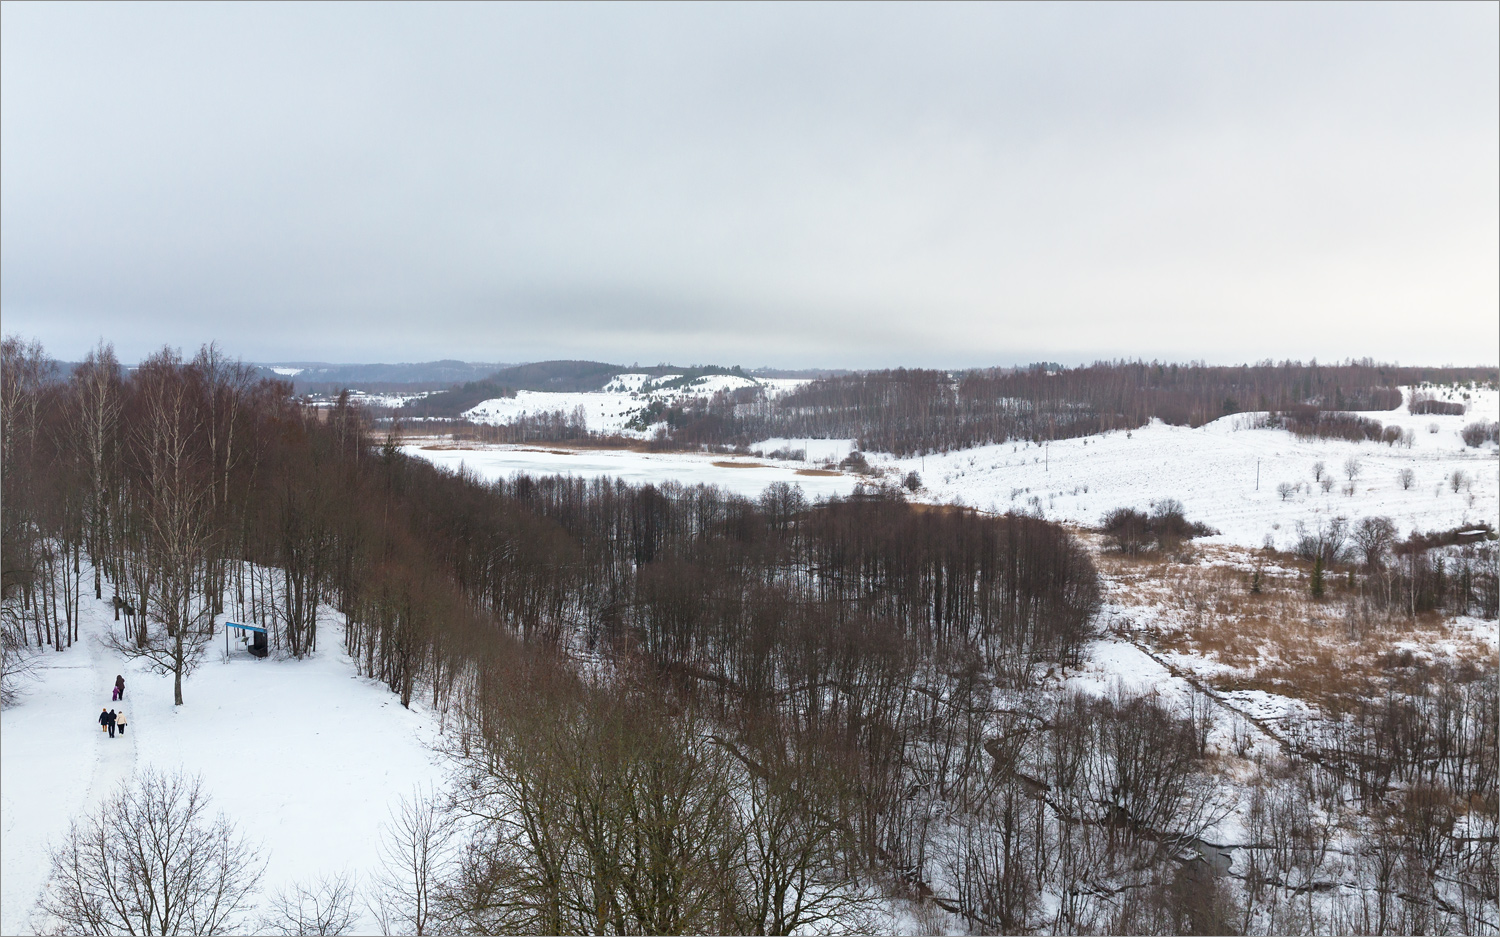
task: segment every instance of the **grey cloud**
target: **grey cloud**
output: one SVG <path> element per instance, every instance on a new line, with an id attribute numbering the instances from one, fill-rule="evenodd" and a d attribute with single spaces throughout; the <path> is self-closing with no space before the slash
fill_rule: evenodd
<path id="1" fill-rule="evenodd" d="M 188 346 L 211 338 L 250 358 L 361 359 L 592 357 L 795 365 L 953 364 L 1137 354 L 1233 361 L 1270 356 L 1490 360 L 1499 341 L 1500 170 L 1497 17 L 1494 5 L 43 5 L 6 3 L 2 11 L 0 228 L 4 330 L 38 336 L 69 357 L 103 334 L 131 357 L 165 341 Z"/>

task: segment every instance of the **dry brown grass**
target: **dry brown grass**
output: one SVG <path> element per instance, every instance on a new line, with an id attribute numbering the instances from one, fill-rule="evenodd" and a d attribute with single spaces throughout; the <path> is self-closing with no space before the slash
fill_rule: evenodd
<path id="1" fill-rule="evenodd" d="M 1345 570 L 1330 570 L 1325 598 L 1314 601 L 1309 592 L 1310 565 L 1291 556 L 1226 546 L 1205 546 L 1177 556 L 1127 557 L 1103 551 L 1099 536 L 1080 531 L 1093 548 L 1106 584 L 1106 599 L 1122 606 L 1151 608 L 1149 639 L 1157 650 L 1213 662 L 1214 666 L 1190 667 L 1201 681 L 1220 691 L 1260 690 L 1304 701 L 1333 716 L 1398 681 L 1421 680 L 1435 667 L 1495 669 L 1494 655 L 1489 646 L 1454 628 L 1451 621 L 1434 614 L 1370 618 L 1358 612 L 1357 589 L 1351 591 Z M 1261 563 L 1260 593 L 1251 593 L 1253 571 Z"/>
<path id="2" fill-rule="evenodd" d="M 818 469 L 799 469 L 794 473 L 801 476 L 824 477 L 829 477 L 842 475 L 843 473 L 838 471 Z"/>
<path id="3" fill-rule="evenodd" d="M 715 461 L 711 463 L 714 467 L 729 468 L 763 468 L 770 467 L 762 463 L 752 462 L 724 461 Z"/>

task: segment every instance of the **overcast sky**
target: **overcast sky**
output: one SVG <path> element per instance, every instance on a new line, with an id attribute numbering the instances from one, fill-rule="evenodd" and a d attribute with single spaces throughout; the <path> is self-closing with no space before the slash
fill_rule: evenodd
<path id="1" fill-rule="evenodd" d="M 0 222 L 3 331 L 41 339 L 55 357 L 76 358 L 103 336 L 129 361 L 165 343 L 191 350 L 208 339 L 249 360 L 367 361 L 592 359 L 785 366 L 977 365 L 1122 356 L 1219 362 L 1368 356 L 1407 363 L 1495 363 L 1500 338 L 1500 4 L 849 5 L 5 4 L 0 9 Z"/>

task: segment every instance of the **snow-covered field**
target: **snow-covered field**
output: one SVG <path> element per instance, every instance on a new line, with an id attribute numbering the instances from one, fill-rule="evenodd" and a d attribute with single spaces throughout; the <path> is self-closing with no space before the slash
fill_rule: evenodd
<path id="1" fill-rule="evenodd" d="M 333 615 L 320 621 L 319 652 L 304 661 L 257 660 L 238 649 L 225 664 L 222 638 L 215 641 L 198 672 L 184 683 L 184 706 L 174 708 L 171 677 L 150 674 L 100 645 L 97 638 L 112 625 L 110 607 L 87 596 L 84 601 L 81 646 L 40 657 L 39 679 L 29 684 L 20 703 L 0 713 L 0 934 L 31 933 L 30 917 L 48 872 L 48 847 L 65 834 L 70 819 L 84 814 L 121 781 L 150 766 L 201 775 L 214 807 L 224 811 L 268 858 L 260 898 L 297 881 L 311 883 L 323 875 L 351 872 L 362 891 L 375 867 L 380 827 L 399 798 L 441 782 L 442 774 L 425 742 L 439 729 L 435 720 L 415 706 L 408 712 L 386 688 L 357 676 L 352 662 L 342 653 L 340 630 Z M 95 722 L 118 674 L 126 676 L 129 729 L 124 736 L 109 739 Z M 358 932 L 375 933 L 375 921 L 365 914 Z"/>
<path id="2" fill-rule="evenodd" d="M 1055 441 L 1044 446 L 1009 443 L 920 458 L 871 458 L 872 463 L 903 474 L 918 470 L 924 484 L 923 500 L 963 503 L 984 510 L 1040 510 L 1047 518 L 1093 527 L 1107 511 L 1117 507 L 1148 508 L 1151 502 L 1172 497 L 1183 502 L 1188 518 L 1215 526 L 1222 534 L 1208 541 L 1260 547 L 1270 535 L 1282 550 L 1294 544 L 1299 520 L 1310 530 L 1334 517 L 1390 516 L 1404 535 L 1413 530 L 1442 530 L 1483 520 L 1500 527 L 1500 463 L 1493 443 L 1480 450 L 1466 447 L 1458 433 L 1471 421 L 1500 419 L 1500 392 L 1477 391 L 1466 416 L 1409 415 L 1405 408 L 1363 414 L 1416 432 L 1411 447 L 1327 439 L 1300 441 L 1285 429 L 1251 429 L 1256 413 L 1229 416 L 1195 429 L 1156 422 L 1139 430 Z M 1321 461 L 1335 482 L 1327 493 L 1314 480 L 1314 465 Z M 1359 463 L 1351 495 L 1344 466 L 1349 458 Z M 1450 482 L 1454 471 L 1462 472 L 1471 484 L 1454 493 Z M 1397 475 L 1409 467 L 1416 477 L 1410 489 L 1403 489 Z M 1299 487 L 1284 500 L 1277 487 L 1283 482 Z"/>
<path id="3" fill-rule="evenodd" d="M 1482 522 L 1500 526 L 1500 461 L 1493 443 L 1480 450 L 1466 447 L 1458 433 L 1471 421 L 1500 419 L 1500 392 L 1475 391 L 1465 416 L 1410 415 L 1405 408 L 1363 414 L 1414 431 L 1411 446 L 1324 439 L 1301 441 L 1285 429 L 1253 428 L 1258 414 L 1238 414 L 1195 428 L 1161 424 L 1038 445 L 1016 442 L 912 458 L 867 454 L 892 482 L 915 470 L 925 485 L 917 499 L 937 503 L 960 503 L 988 511 L 1040 511 L 1046 518 L 1092 527 L 1113 507 L 1148 508 L 1153 502 L 1172 497 L 1184 503 L 1188 517 L 1219 529 L 1215 542 L 1261 547 L 1269 536 L 1283 550 L 1295 543 L 1299 521 L 1311 531 L 1335 517 L 1389 516 L 1405 534 Z M 799 483 L 810 497 L 850 493 L 857 476 L 820 477 L 795 474 L 844 458 L 854 445 L 851 440 L 777 439 L 752 444 L 752 452 L 805 451 L 802 463 L 755 459 L 764 467 L 727 469 L 713 463 L 746 460 L 692 453 L 642 453 L 623 450 L 551 449 L 542 446 L 406 447 L 406 451 L 447 467 L 466 466 L 488 479 L 516 473 L 617 476 L 635 484 L 667 480 L 718 485 L 751 497 L 775 480 Z M 576 399 L 587 408 L 590 428 L 627 417 L 624 399 L 615 394 L 540 394 L 488 402 L 522 409 L 534 397 Z M 1319 461 L 1333 481 L 1327 492 L 1313 478 Z M 1352 486 L 1344 468 L 1351 458 L 1359 464 Z M 1410 488 L 1404 488 L 1398 476 L 1406 468 L 1415 474 Z M 1451 484 L 1455 471 L 1465 480 L 1456 493 Z M 1278 489 L 1284 482 L 1295 489 L 1284 498 Z"/>
<path id="4" fill-rule="evenodd" d="M 618 477 L 632 484 L 660 483 L 669 480 L 689 485 L 710 484 L 747 497 L 758 497 L 771 483 L 784 482 L 800 486 L 809 499 L 849 494 L 861 479 L 848 474 L 798 474 L 817 470 L 808 464 L 709 454 L 672 452 L 646 453 L 620 449 L 555 449 L 515 445 L 498 446 L 437 444 L 430 443 L 404 446 L 403 451 L 449 469 L 466 468 L 487 481 L 522 473 L 537 475 L 563 474 L 584 477 Z"/>

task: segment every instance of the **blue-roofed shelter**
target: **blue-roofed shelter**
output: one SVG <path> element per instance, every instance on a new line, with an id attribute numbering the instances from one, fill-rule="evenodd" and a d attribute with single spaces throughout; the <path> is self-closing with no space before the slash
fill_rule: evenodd
<path id="1" fill-rule="evenodd" d="M 247 649 L 252 656 L 259 658 L 265 658 L 268 654 L 268 630 L 261 626 L 225 621 L 226 653 L 228 649 L 228 637 L 229 629 L 240 629 L 250 641 Z"/>

